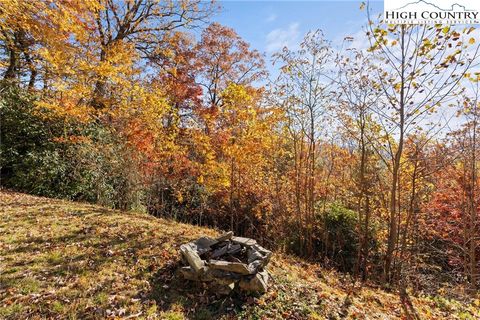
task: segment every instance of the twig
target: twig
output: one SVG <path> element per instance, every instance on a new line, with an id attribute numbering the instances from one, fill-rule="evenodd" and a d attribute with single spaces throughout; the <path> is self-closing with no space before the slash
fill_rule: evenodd
<path id="1" fill-rule="evenodd" d="M 126 320 L 124 319 L 129 319 L 134 318 L 140 316 L 143 312 L 141 311 L 135 314 L 132 314 L 126 317 L 122 318 L 122 319 Z"/>

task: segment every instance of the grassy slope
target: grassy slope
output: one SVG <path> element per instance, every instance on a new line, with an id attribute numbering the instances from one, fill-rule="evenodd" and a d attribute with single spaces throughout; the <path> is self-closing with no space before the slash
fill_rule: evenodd
<path id="1" fill-rule="evenodd" d="M 268 293 L 260 297 L 242 297 L 236 294 L 226 298 L 217 298 L 201 285 L 180 280 L 175 275 L 179 257 L 178 245 L 204 235 L 216 235 L 217 231 L 150 217 L 145 214 L 115 211 L 92 205 L 30 196 L 24 194 L 0 191 L 0 319 L 32 319 L 57 318 L 86 319 L 95 318 L 204 319 L 218 318 L 227 319 L 339 319 L 343 318 L 362 319 L 390 319 L 403 318 L 398 297 L 377 289 L 365 287 L 352 290 L 348 283 L 340 281 L 339 275 L 295 259 L 276 254 L 269 269 L 274 279 L 273 286 Z M 423 317 L 435 319 L 480 318 L 477 304 L 466 305 L 438 298 L 413 298 L 418 313 Z"/>

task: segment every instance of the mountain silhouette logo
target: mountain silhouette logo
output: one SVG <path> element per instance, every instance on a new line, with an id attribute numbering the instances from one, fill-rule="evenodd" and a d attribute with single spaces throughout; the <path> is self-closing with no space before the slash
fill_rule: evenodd
<path id="1" fill-rule="evenodd" d="M 438 6 L 430 2 L 423 0 L 420 0 L 408 3 L 401 7 L 397 9 L 394 10 L 398 11 L 404 9 L 408 7 L 417 5 L 422 4 L 430 6 L 435 9 L 441 11 L 476 11 L 474 10 L 468 9 L 463 5 L 456 3 L 452 4 L 450 8 L 446 9 L 445 8 L 441 8 Z"/>

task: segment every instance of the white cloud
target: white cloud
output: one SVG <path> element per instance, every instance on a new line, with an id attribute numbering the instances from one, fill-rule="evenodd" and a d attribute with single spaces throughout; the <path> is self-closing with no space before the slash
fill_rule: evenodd
<path id="1" fill-rule="evenodd" d="M 267 17 L 266 22 L 272 22 L 276 20 L 277 19 L 277 15 L 274 13 L 272 13 Z"/>
<path id="2" fill-rule="evenodd" d="M 273 52 L 281 49 L 286 46 L 290 48 L 294 47 L 298 45 L 299 29 L 299 23 L 295 22 L 290 24 L 287 28 L 279 28 L 275 29 L 268 33 L 266 39 L 267 43 L 266 48 L 267 52 Z"/>

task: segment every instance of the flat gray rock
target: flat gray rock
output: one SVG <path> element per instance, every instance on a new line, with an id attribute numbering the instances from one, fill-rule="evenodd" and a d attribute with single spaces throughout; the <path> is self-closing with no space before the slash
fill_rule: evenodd
<path id="1" fill-rule="evenodd" d="M 195 250 L 192 249 L 191 246 L 187 245 L 180 245 L 180 250 L 184 258 L 188 261 L 189 265 L 193 268 L 195 272 L 199 272 L 205 265 L 205 263 L 200 257 Z"/>
<path id="2" fill-rule="evenodd" d="M 202 237 L 192 242 L 187 243 L 180 246 L 180 250 L 182 255 L 182 261 L 189 265 L 179 269 L 178 272 L 183 278 L 188 280 L 206 282 L 210 289 L 221 295 L 229 294 L 235 288 L 245 291 L 264 293 L 267 289 L 268 283 L 268 274 L 263 270 L 270 260 L 273 253 L 257 244 L 256 240 L 243 237 L 235 237 L 232 232 L 228 232 L 215 239 L 208 237 Z"/>
<path id="3" fill-rule="evenodd" d="M 185 266 L 187 267 L 182 267 L 179 271 L 185 279 L 195 281 L 199 281 L 201 280 L 198 273 L 197 273 L 189 266 Z"/>
<path id="4" fill-rule="evenodd" d="M 211 260 L 208 264 L 209 267 L 214 269 L 223 270 L 231 272 L 238 273 L 243 275 L 247 275 L 251 273 L 247 265 L 242 263 L 233 262 L 229 262 L 220 260 Z"/>
<path id="5" fill-rule="evenodd" d="M 240 244 L 233 244 L 228 247 L 227 254 L 229 255 L 233 255 L 239 253 L 241 250 L 242 249 Z"/>
<path id="6" fill-rule="evenodd" d="M 230 231 L 228 232 L 227 232 L 223 234 L 215 240 L 218 242 L 222 242 L 230 239 L 233 237 L 233 233 L 234 232 Z"/>
<path id="7" fill-rule="evenodd" d="M 227 245 L 226 245 L 222 247 L 217 249 L 212 252 L 211 258 L 214 259 L 223 255 L 227 253 L 228 249 Z"/>
<path id="8" fill-rule="evenodd" d="M 237 237 L 235 236 L 231 238 L 232 242 L 237 243 L 244 246 L 248 246 L 247 247 L 255 245 L 257 243 L 256 240 L 249 238 L 241 237 Z"/>
<path id="9" fill-rule="evenodd" d="M 266 271 L 261 272 L 257 273 L 254 276 L 240 280 L 239 285 L 240 289 L 245 290 L 243 291 L 255 292 L 264 293 L 267 291 L 268 287 L 268 275 Z"/>
<path id="10" fill-rule="evenodd" d="M 198 251 L 199 250 L 205 251 L 204 250 L 208 251 L 212 245 L 214 245 L 219 242 L 218 241 L 214 239 L 207 237 L 202 237 L 193 242 L 198 247 Z"/>

